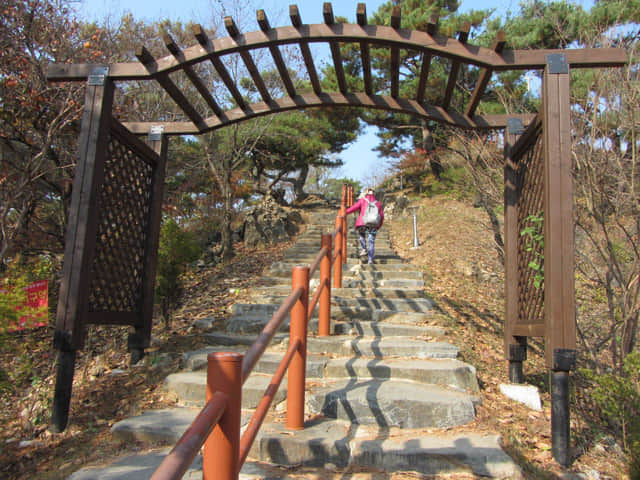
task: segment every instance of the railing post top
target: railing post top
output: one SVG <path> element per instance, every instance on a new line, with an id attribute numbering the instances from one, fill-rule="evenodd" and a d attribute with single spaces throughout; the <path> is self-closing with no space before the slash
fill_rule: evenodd
<path id="1" fill-rule="evenodd" d="M 323 247 L 327 245 L 330 245 L 332 240 L 332 235 L 330 234 L 321 234 L 321 246 Z"/>
<path id="2" fill-rule="evenodd" d="M 240 353 L 236 352 L 212 352 L 207 355 L 208 362 L 214 361 L 216 362 L 227 363 L 242 362 L 244 355 Z"/>

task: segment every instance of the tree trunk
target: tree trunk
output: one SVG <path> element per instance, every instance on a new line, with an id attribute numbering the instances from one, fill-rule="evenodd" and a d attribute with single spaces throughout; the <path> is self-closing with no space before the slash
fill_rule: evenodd
<path id="1" fill-rule="evenodd" d="M 221 187 L 224 199 L 221 232 L 221 256 L 223 261 L 228 261 L 234 256 L 232 236 L 232 227 L 231 229 L 233 204 L 232 197 L 231 169 L 225 164 L 225 170 L 223 173 L 223 180 Z"/>
<path id="2" fill-rule="evenodd" d="M 433 135 L 426 120 L 421 120 L 422 136 L 422 147 L 426 154 L 429 160 L 430 168 L 436 178 L 440 178 L 441 174 L 444 170 L 439 158 L 435 153 L 435 148 Z"/>
<path id="3" fill-rule="evenodd" d="M 295 198 L 293 202 L 302 200 L 308 195 L 304 191 L 304 186 L 306 182 L 309 172 L 309 168 L 308 163 L 301 168 L 298 176 L 293 183 L 293 189 Z"/>

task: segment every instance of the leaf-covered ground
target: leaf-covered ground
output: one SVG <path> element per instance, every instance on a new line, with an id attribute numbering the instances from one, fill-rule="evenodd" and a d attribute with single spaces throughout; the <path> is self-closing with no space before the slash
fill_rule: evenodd
<path id="1" fill-rule="evenodd" d="M 192 321 L 210 316 L 221 320 L 229 315 L 229 305 L 243 299 L 263 269 L 283 253 L 284 245 L 255 251 L 240 248 L 237 258 L 229 265 L 193 270 L 188 274 L 181 306 L 168 329 L 161 323 L 154 326 L 152 346 L 141 365 L 129 368 L 126 350 L 126 329 L 92 328 L 86 346 L 77 361 L 69 427 L 63 434 L 51 435 L 47 429 L 54 374 L 54 352 L 51 346 L 52 330 L 45 328 L 2 340 L 0 356 L 1 367 L 9 373 L 8 378 L 0 378 L 1 393 L 0 426 L 0 479 L 64 479 L 87 463 L 97 463 L 112 456 L 142 450 L 143 444 L 114 442 L 109 432 L 111 425 L 122 419 L 151 408 L 157 408 L 174 403 L 159 387 L 166 376 L 179 367 L 181 352 L 202 346 Z M 420 246 L 413 249 L 413 222 L 410 214 L 387 221 L 384 228 L 390 229 L 394 246 L 400 254 L 424 270 L 428 293 L 435 299 L 450 321 L 453 341 L 460 347 L 463 359 L 477 367 L 483 398 L 475 422 L 460 428 L 471 430 L 500 432 L 507 451 L 522 467 L 527 477 L 533 479 L 577 478 L 590 479 L 625 479 L 624 460 L 615 444 L 591 444 L 586 433 L 591 427 L 575 414 L 572 418 L 576 462 L 566 471 L 552 460 L 550 430 L 550 398 L 546 371 L 541 357 L 542 345 L 533 343 L 524 369 L 527 380 L 540 388 L 544 411 L 536 412 L 504 398 L 499 391 L 499 384 L 507 381 L 507 365 L 502 356 L 503 271 L 496 254 L 486 216 L 467 202 L 444 196 L 416 199 Z M 405 478 L 424 478 L 408 474 Z"/>

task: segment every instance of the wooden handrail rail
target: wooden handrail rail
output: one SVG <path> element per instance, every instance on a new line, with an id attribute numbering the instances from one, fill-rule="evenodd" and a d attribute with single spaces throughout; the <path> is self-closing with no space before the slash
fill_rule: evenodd
<path id="1" fill-rule="evenodd" d="M 198 415 L 191 425 L 185 432 L 170 452 L 164 459 L 151 478 L 151 480 L 170 480 L 182 477 L 193 462 L 211 432 L 222 416 L 226 408 L 228 399 L 228 395 L 222 392 L 216 392 Z"/>
<path id="2" fill-rule="evenodd" d="M 245 354 L 242 366 L 242 382 L 244 383 L 248 377 L 273 338 L 297 301 L 303 293 L 303 288 L 297 288 L 291 292 L 287 298 L 283 302 L 279 309 L 275 312 L 258 337 Z"/>
<path id="3" fill-rule="evenodd" d="M 301 343 L 301 339 L 296 339 L 289 347 L 278 367 L 273 377 L 255 411 L 241 439 L 238 470 L 240 470 L 250 450 L 267 413 L 295 353 L 298 349 Z"/>
<path id="4" fill-rule="evenodd" d="M 311 265 L 310 264 L 310 269 L 309 273 L 310 277 L 313 275 L 319 266 L 323 258 L 330 253 L 328 248 L 325 247 L 321 248 L 321 249 Z"/>
<path id="5" fill-rule="evenodd" d="M 323 282 L 321 281 L 316 290 L 313 297 L 309 302 L 308 313 L 308 318 L 312 317 L 312 313 L 318 302 L 320 298 L 320 296 L 324 289 L 328 287 L 327 283 L 327 279 Z"/>
<path id="6" fill-rule="evenodd" d="M 328 335 L 331 280 L 331 269 L 335 266 L 336 276 L 341 276 L 344 245 L 345 222 L 343 214 L 336 217 L 336 228 L 332 234 L 322 235 L 321 249 L 310 267 L 295 267 L 293 271 L 292 291 L 272 316 L 245 355 L 227 353 L 222 355 L 236 355 L 236 361 L 237 383 L 232 385 L 244 384 L 273 338 L 289 314 L 291 314 L 291 323 L 289 348 L 281 361 L 242 438 L 233 441 L 238 453 L 235 474 L 225 473 L 234 476 L 239 472 L 250 450 L 283 378 L 290 367 L 289 384 L 287 428 L 299 429 L 304 427 L 304 392 L 307 333 L 307 324 L 315 307 L 320 301 L 320 335 Z M 216 390 L 195 420 L 153 475 L 152 480 L 178 479 L 182 477 L 204 444 L 206 461 L 206 451 L 211 448 L 207 440 L 212 433 L 219 435 L 216 426 L 230 423 L 225 413 L 231 398 L 241 394 L 237 392 L 228 394 Z M 320 267 L 321 280 L 312 299 L 309 303 L 309 277 Z M 240 396 L 230 406 L 239 408 Z M 209 367 L 218 368 L 218 363 L 210 363 L 214 359 L 209 359 Z M 215 373 L 214 383 L 224 378 Z M 335 250 L 332 256 L 332 241 L 336 237 Z M 218 463 L 208 465 L 207 469 L 218 468 Z M 232 407 L 229 415 L 240 415 Z M 215 385 L 209 385 L 206 391 L 211 392 Z M 225 469 L 234 467 L 230 464 L 224 463 Z M 345 212 L 342 206 L 340 213 Z"/>

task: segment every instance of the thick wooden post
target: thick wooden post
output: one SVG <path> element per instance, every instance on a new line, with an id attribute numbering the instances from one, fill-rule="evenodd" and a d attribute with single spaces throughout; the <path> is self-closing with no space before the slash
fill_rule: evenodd
<path id="1" fill-rule="evenodd" d="M 242 367 L 243 355 L 235 352 L 216 352 L 208 355 L 206 401 L 209 402 L 215 392 L 221 392 L 229 396 L 224 413 L 204 444 L 203 459 L 203 480 L 237 480 L 239 475 L 239 467 L 238 463 L 239 453 L 241 417 Z"/>
<path id="2" fill-rule="evenodd" d="M 294 430 L 304 429 L 305 380 L 306 374 L 306 356 L 309 292 L 309 266 L 297 266 L 293 268 L 292 279 L 292 290 L 302 288 L 303 292 L 291 311 L 290 334 L 290 344 L 299 340 L 300 344 L 292 359 L 289 369 L 288 379 L 286 428 Z"/>
<path id="3" fill-rule="evenodd" d="M 505 249 L 504 253 L 505 269 L 505 357 L 509 363 L 509 378 L 512 383 L 523 383 L 523 362 L 526 358 L 527 337 L 514 337 L 513 330 L 518 321 L 519 311 L 518 241 L 520 234 L 518 226 L 518 214 L 520 193 L 518 183 L 517 166 L 516 161 L 513 157 L 513 147 L 524 132 L 524 127 L 518 119 L 509 119 L 505 135 L 504 160 L 504 237 Z"/>
<path id="4" fill-rule="evenodd" d="M 99 186 L 104 176 L 104 168 L 113 99 L 114 84 L 108 77 L 108 70 L 104 67 L 96 67 L 87 84 L 79 145 L 79 156 L 74 177 L 74 184 L 68 216 L 64 259 L 57 311 L 56 328 L 54 336 L 54 346 L 58 350 L 57 375 L 52 410 L 51 428 L 55 432 L 62 432 L 67 426 L 75 363 L 76 350 L 83 348 L 89 298 L 89 270 L 94 253 L 97 219 L 96 209 Z"/>
<path id="5" fill-rule="evenodd" d="M 321 238 L 321 248 L 327 248 L 327 255 L 321 260 L 320 267 L 320 288 L 323 288 L 322 292 L 319 299 L 319 321 L 318 336 L 330 336 L 330 310 L 331 288 L 331 267 L 332 245 L 332 238 L 331 234 L 323 234 Z"/>
<path id="6" fill-rule="evenodd" d="M 81 349 L 84 343 L 89 291 L 89 270 L 94 253 L 97 219 L 96 207 L 98 199 L 98 188 L 104 177 L 104 169 L 113 99 L 114 83 L 105 75 L 97 75 L 87 84 L 79 145 L 79 157 L 74 178 L 74 184 L 68 218 L 65 242 L 65 252 L 57 313 L 56 331 L 61 332 L 71 332 L 70 342 L 73 349 Z"/>
<path id="7" fill-rule="evenodd" d="M 554 458 L 563 466 L 571 463 L 569 439 L 569 389 L 568 372 L 575 367 L 576 347 L 574 274 L 573 191 L 570 116 L 570 83 L 569 68 L 564 54 L 549 54 L 547 58 L 547 64 L 543 76 L 544 167 L 544 260 L 545 314 L 545 357 L 547 366 L 551 369 L 554 386 L 552 390 L 552 449 Z"/>
<path id="8" fill-rule="evenodd" d="M 151 206 L 149 226 L 146 238 L 143 283 L 143 300 L 141 319 L 143 324 L 135 326 L 135 332 L 129 336 L 128 345 L 131 355 L 131 365 L 136 363 L 144 356 L 144 349 L 149 347 L 150 343 L 153 315 L 154 293 L 160 231 L 161 227 L 163 195 L 168 145 L 168 137 L 162 134 L 161 129 L 154 130 L 148 136 L 148 144 L 158 155 L 158 162 L 154 169 L 150 202 Z"/>

